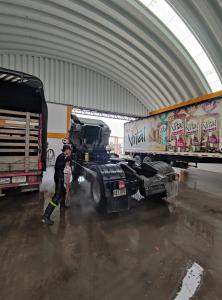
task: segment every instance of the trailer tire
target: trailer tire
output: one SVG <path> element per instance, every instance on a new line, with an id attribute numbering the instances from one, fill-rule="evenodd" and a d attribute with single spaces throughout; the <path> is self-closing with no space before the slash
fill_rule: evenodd
<path id="1" fill-rule="evenodd" d="M 91 196 L 93 200 L 93 204 L 95 208 L 98 212 L 105 212 L 107 200 L 105 194 L 104 188 L 102 180 L 99 175 L 98 173 L 97 175 L 93 180 L 91 184 Z"/>
<path id="2" fill-rule="evenodd" d="M 152 162 L 152 160 L 150 156 L 145 156 L 143 160 L 143 164 L 144 163 Z"/>

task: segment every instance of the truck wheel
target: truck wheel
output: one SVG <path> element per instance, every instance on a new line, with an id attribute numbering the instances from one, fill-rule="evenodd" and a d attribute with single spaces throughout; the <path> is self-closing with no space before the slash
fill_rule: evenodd
<path id="1" fill-rule="evenodd" d="M 134 158 L 136 166 L 139 166 L 137 167 L 141 166 L 142 162 L 141 157 L 140 155 L 135 155 Z"/>
<path id="2" fill-rule="evenodd" d="M 95 177 L 91 184 L 91 195 L 93 200 L 93 204 L 96 210 L 100 212 L 104 212 L 106 207 L 106 199 L 103 185 L 101 180 L 97 175 L 96 179 Z"/>
<path id="3" fill-rule="evenodd" d="M 143 163 L 153 162 L 152 161 L 151 157 L 147 156 L 145 156 L 143 160 Z"/>

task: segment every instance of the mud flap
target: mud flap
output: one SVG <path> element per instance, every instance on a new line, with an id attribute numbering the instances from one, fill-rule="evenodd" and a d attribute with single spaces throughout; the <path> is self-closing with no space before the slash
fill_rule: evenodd
<path id="1" fill-rule="evenodd" d="M 107 199 L 107 213 L 122 212 L 120 211 L 128 210 L 129 208 L 130 203 L 128 193 L 126 188 L 126 195 L 118 196 L 114 197 L 114 190 L 118 189 L 118 180 L 114 180 L 114 181 L 105 182 L 105 191 Z M 120 178 L 118 179 L 122 179 L 124 178 Z"/>
<path id="2" fill-rule="evenodd" d="M 107 200 L 107 213 L 111 213 L 124 211 L 129 209 L 129 197 L 127 196 L 123 196 L 125 197 L 119 197 L 115 198 L 113 197 L 109 197 Z"/>
<path id="3" fill-rule="evenodd" d="M 126 181 L 125 174 L 121 167 L 117 164 L 108 164 L 104 165 L 97 165 L 93 166 L 91 171 L 94 171 L 99 177 L 101 181 L 102 192 L 101 193 L 103 197 L 103 203 L 104 201 L 106 207 L 105 208 L 107 213 L 111 213 L 118 212 L 129 209 L 129 198 L 127 190 L 126 189 L 126 194 L 122 195 L 114 196 L 114 190 L 118 190 L 119 189 L 118 182 L 123 180 L 126 184 Z"/>

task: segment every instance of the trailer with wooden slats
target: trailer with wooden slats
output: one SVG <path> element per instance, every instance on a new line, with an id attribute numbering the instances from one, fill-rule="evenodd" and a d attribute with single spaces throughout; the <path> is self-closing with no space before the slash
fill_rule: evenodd
<path id="1" fill-rule="evenodd" d="M 6 189 L 19 187 L 23 190 L 38 189 L 41 182 L 42 174 L 45 168 L 47 123 L 47 108 L 44 96 L 42 82 L 37 78 L 33 76 L 0 68 L 0 193 Z"/>

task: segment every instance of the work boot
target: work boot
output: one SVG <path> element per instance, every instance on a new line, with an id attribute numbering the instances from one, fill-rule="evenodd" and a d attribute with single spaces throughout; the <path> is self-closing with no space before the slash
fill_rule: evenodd
<path id="1" fill-rule="evenodd" d="M 42 218 L 42 223 L 48 225 L 53 225 L 54 223 L 55 222 L 51 220 L 50 217 L 55 208 L 55 206 L 50 203 L 49 203 Z"/>
<path id="2" fill-rule="evenodd" d="M 48 225 L 53 225 L 54 223 L 54 221 L 49 218 L 48 218 L 45 216 L 43 216 L 42 219 L 42 223 Z"/>

